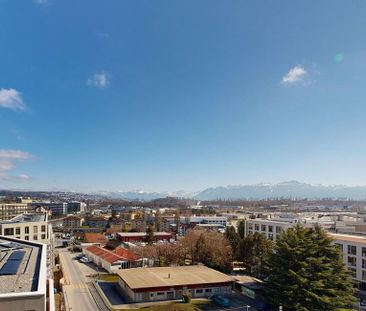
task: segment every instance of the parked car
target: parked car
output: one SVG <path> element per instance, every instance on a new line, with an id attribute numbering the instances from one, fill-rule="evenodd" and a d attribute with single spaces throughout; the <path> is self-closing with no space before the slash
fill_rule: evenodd
<path id="1" fill-rule="evenodd" d="M 90 259 L 84 256 L 85 257 L 80 258 L 80 262 L 86 263 L 90 263 L 92 261 Z"/>
<path id="2" fill-rule="evenodd" d="M 229 299 L 224 297 L 220 295 L 213 295 L 211 298 L 212 302 L 221 307 L 230 307 L 230 301 Z"/>
<path id="3" fill-rule="evenodd" d="M 80 255 L 78 255 L 74 258 L 78 260 L 79 260 L 84 257 L 81 253 Z"/>

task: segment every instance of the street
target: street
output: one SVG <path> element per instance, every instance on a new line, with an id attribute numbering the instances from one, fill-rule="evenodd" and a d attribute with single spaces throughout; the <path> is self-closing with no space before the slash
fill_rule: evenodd
<path id="1" fill-rule="evenodd" d="M 100 311 L 89 291 L 87 284 L 88 281 L 78 266 L 78 262 L 72 258 L 72 254 L 71 254 L 66 250 L 60 250 L 59 255 L 65 281 L 64 290 L 66 310 L 81 311 Z"/>

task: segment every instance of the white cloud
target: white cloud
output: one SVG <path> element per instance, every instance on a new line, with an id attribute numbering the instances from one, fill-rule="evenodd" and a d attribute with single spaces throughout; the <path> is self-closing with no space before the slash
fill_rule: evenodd
<path id="1" fill-rule="evenodd" d="M 7 108 L 15 110 L 25 110 L 26 106 L 21 95 L 21 93 L 14 89 L 2 89 L 4 88 L 0 89 L 0 107 Z"/>
<path id="2" fill-rule="evenodd" d="M 104 72 L 97 73 L 95 74 L 87 80 L 87 84 L 90 86 L 93 86 L 101 88 L 105 88 L 110 85 L 110 77 L 108 73 L 103 71 Z"/>
<path id="3" fill-rule="evenodd" d="M 28 160 L 32 158 L 32 156 L 30 153 L 18 150 L 12 150 L 0 149 L 0 180 L 27 180 L 31 178 L 27 175 L 25 174 L 21 174 L 18 176 L 10 175 L 9 173 L 16 167 L 15 162 L 15 161 L 24 160 Z"/>
<path id="4" fill-rule="evenodd" d="M 287 74 L 282 77 L 282 84 L 288 85 L 296 83 L 302 81 L 305 76 L 307 75 L 307 70 L 306 72 L 305 68 L 300 65 L 297 65 L 292 68 L 291 68 Z"/>

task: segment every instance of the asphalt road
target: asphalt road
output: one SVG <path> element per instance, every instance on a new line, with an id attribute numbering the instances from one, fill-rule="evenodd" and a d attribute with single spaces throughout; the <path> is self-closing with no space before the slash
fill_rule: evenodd
<path id="1" fill-rule="evenodd" d="M 64 287 L 65 302 L 67 311 L 100 311 L 89 291 L 88 287 L 86 283 L 87 281 L 84 275 L 80 270 L 78 266 L 76 261 L 73 259 L 71 254 L 66 250 L 61 250 L 59 253 L 60 257 L 60 261 L 63 271 L 66 284 Z"/>

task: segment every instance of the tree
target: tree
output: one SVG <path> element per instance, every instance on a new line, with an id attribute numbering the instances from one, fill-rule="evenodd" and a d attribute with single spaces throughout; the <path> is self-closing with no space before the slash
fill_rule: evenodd
<path id="1" fill-rule="evenodd" d="M 342 255 L 331 239 L 324 230 L 319 227 L 311 228 L 306 228 L 299 226 L 286 230 L 277 241 L 274 252 L 271 255 L 268 264 L 268 277 L 265 290 L 270 303 L 276 306 L 282 305 L 285 310 L 307 311 L 314 310 L 334 311 L 347 306 L 354 302 L 354 295 L 353 284 L 345 267 L 342 260 Z"/>
<path id="2" fill-rule="evenodd" d="M 273 242 L 267 239 L 264 235 L 257 233 L 253 235 L 249 235 L 240 241 L 238 252 L 238 260 L 242 261 L 247 271 L 252 275 L 258 277 L 264 277 L 265 271 L 265 266 L 267 261 L 269 257 L 273 251 Z"/>
<path id="3" fill-rule="evenodd" d="M 245 224 L 244 220 L 241 220 L 238 225 L 238 234 L 241 239 L 244 239 L 245 235 Z"/>
<path id="4" fill-rule="evenodd" d="M 231 226 L 226 228 L 225 235 L 226 239 L 228 240 L 230 244 L 232 249 L 233 257 L 236 257 L 240 240 L 240 238 L 238 234 L 233 226 Z"/>
<path id="5" fill-rule="evenodd" d="M 147 235 L 146 238 L 146 242 L 149 244 L 147 245 L 152 245 L 155 239 L 154 236 L 154 227 L 151 225 L 149 225 L 146 230 Z"/>

